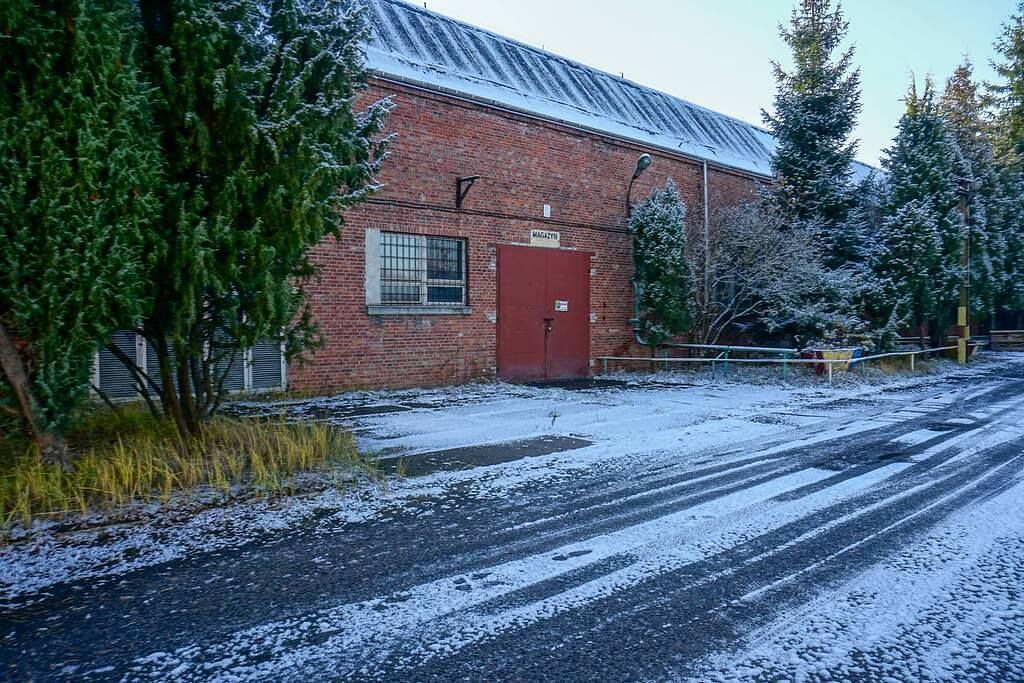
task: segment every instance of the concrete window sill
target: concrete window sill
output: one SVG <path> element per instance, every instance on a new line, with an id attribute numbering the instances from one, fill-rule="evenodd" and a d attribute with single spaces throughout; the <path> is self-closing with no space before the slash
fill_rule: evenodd
<path id="1" fill-rule="evenodd" d="M 412 305 L 408 306 L 394 305 L 367 305 L 367 313 L 372 316 L 377 315 L 468 315 L 472 313 L 472 308 L 468 306 L 456 305 L 449 306 L 445 305 Z"/>

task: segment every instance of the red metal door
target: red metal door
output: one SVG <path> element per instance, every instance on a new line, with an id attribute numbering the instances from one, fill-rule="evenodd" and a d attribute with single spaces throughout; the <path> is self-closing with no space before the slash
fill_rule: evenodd
<path id="1" fill-rule="evenodd" d="M 498 292 L 497 355 L 498 374 L 501 378 L 512 380 L 538 380 L 586 376 L 589 372 L 589 291 L 590 253 L 543 248 L 501 245 L 498 254 Z"/>
<path id="2" fill-rule="evenodd" d="M 590 253 L 547 249 L 547 273 L 546 302 L 548 325 L 545 379 L 555 379 L 588 376 L 589 372 L 589 318 L 590 306 L 589 295 Z"/>
<path id="3" fill-rule="evenodd" d="M 498 254 L 498 294 L 497 355 L 498 373 L 501 378 L 512 380 L 533 380 L 544 379 L 545 367 L 545 327 L 546 259 L 537 253 L 540 249 L 502 245 Z"/>

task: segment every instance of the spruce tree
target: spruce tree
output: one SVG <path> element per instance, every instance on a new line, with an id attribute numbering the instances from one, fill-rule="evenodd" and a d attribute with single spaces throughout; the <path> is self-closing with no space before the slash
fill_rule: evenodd
<path id="1" fill-rule="evenodd" d="M 156 90 L 160 147 L 169 175 L 162 216 L 151 227 L 158 257 L 151 272 L 152 288 L 140 331 L 155 351 L 159 362 L 141 381 L 159 394 L 163 408 L 186 437 L 200 432 L 202 420 L 218 408 L 229 367 L 241 361 L 240 351 L 263 339 L 281 340 L 290 359 L 318 343 L 318 332 L 304 299 L 304 283 L 316 273 L 307 253 L 328 235 L 340 235 L 342 210 L 363 200 L 372 189 L 385 148 L 377 139 L 388 105 L 380 102 L 358 112 L 353 102 L 367 84 L 360 45 L 368 30 L 361 2 L 328 0 L 182 0 L 172 3 L 141 0 L 147 70 Z"/>
<path id="2" fill-rule="evenodd" d="M 959 207 L 958 180 L 969 173 L 959 149 L 939 113 L 932 82 L 927 78 L 923 93 L 919 94 L 913 82 L 906 99 L 906 112 L 901 118 L 892 147 L 886 150 L 882 163 L 889 175 L 889 191 L 884 204 L 881 254 L 876 264 L 877 272 L 890 296 L 890 304 L 898 311 L 903 322 L 917 326 L 927 324 L 934 344 L 939 343 L 954 320 L 961 274 L 959 264 L 962 231 Z"/>
<path id="3" fill-rule="evenodd" d="M 1002 286 L 995 296 L 995 307 L 997 315 L 1004 316 L 1005 323 L 1019 330 L 1024 324 L 1024 170 L 1016 165 L 1001 165 L 998 169 L 998 188 L 999 224 L 1001 228 L 1001 241 L 1004 251 L 1000 261 L 1002 269 Z"/>
<path id="4" fill-rule="evenodd" d="M 1004 165 L 1020 167 L 1024 164 L 1024 1 L 1018 4 L 1018 12 L 1003 25 L 1001 35 L 993 45 L 999 57 L 991 62 L 999 81 L 986 84 L 985 103 L 995 118 L 994 132 L 996 152 L 1000 162 Z"/>
<path id="5" fill-rule="evenodd" d="M 789 72 L 778 61 L 772 64 L 777 86 L 773 113 L 763 112 L 763 119 L 777 142 L 772 164 L 776 180 L 770 195 L 771 204 L 784 223 L 809 227 L 825 241 L 827 259 L 832 267 L 838 267 L 852 256 L 846 250 L 850 242 L 836 239 L 846 220 L 850 206 L 849 183 L 857 143 L 849 139 L 860 110 L 860 72 L 852 66 L 853 48 L 838 52 L 849 28 L 841 7 L 828 0 L 802 0 L 792 14 L 790 26 L 779 26 L 780 35 L 791 50 L 793 65 Z"/>
<path id="6" fill-rule="evenodd" d="M 862 267 L 869 263 L 877 248 L 877 240 L 880 233 L 881 221 L 881 206 L 884 195 L 884 184 L 875 173 L 871 172 L 868 176 L 850 187 L 850 209 L 844 221 L 836 227 L 833 238 L 830 242 L 831 252 L 839 265 Z"/>
<path id="7" fill-rule="evenodd" d="M 633 238 L 635 281 L 639 296 L 641 332 L 647 342 L 658 345 L 689 329 L 693 322 L 693 278 L 686 252 L 685 206 L 673 181 L 669 179 L 664 189 L 654 189 L 650 196 L 634 208 L 630 216 L 629 225 Z"/>
<path id="8" fill-rule="evenodd" d="M 147 94 L 138 76 L 133 50 L 139 26 L 134 4 L 128 0 L 50 1 L 8 0 L 0 5 L 0 235 L 0 338 L 1 394 L 7 394 L 5 412 L 15 413 L 49 460 L 63 458 L 62 435 L 74 407 L 87 392 L 93 353 L 118 326 L 129 325 L 141 310 L 146 260 L 154 255 L 143 250 L 144 235 L 154 224 L 159 206 L 154 194 L 161 177 L 161 162 L 154 143 Z"/>
<path id="9" fill-rule="evenodd" d="M 1016 14 L 1004 24 L 1002 33 L 995 43 L 998 58 L 992 62 L 998 79 L 995 83 L 986 83 L 983 102 L 992 121 L 991 134 L 996 160 L 998 180 L 1001 195 L 999 223 L 1005 248 L 1001 258 L 1002 286 L 994 298 L 997 311 L 1013 314 L 1016 319 L 1011 322 L 1015 327 L 1021 325 L 1024 306 L 1024 3 L 1020 3 Z"/>
<path id="10" fill-rule="evenodd" d="M 998 296 L 1005 286 L 1005 221 L 1009 218 L 1005 209 L 1004 185 L 999 176 L 989 135 L 990 128 L 985 120 L 977 85 L 973 79 L 973 68 L 969 60 L 965 60 L 948 79 L 939 107 L 946 125 L 963 155 L 968 174 L 973 181 L 974 188 L 969 201 L 969 233 L 972 318 L 985 322 L 991 320 L 996 308 Z"/>

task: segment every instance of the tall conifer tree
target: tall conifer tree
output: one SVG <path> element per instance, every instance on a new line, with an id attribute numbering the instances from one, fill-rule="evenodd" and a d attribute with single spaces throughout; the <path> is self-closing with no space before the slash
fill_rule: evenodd
<path id="1" fill-rule="evenodd" d="M 779 26 L 780 35 L 791 50 L 793 66 L 788 72 L 779 62 L 772 62 L 777 86 L 773 113 L 763 112 L 764 121 L 778 142 L 772 164 L 776 182 L 770 196 L 772 205 L 784 223 L 808 226 L 824 240 L 827 259 L 834 268 L 852 257 L 847 253 L 850 240 L 842 240 L 837 233 L 844 229 L 851 202 L 849 188 L 856 143 L 850 137 L 860 109 L 860 72 L 853 67 L 853 47 L 840 51 L 849 27 L 841 8 L 828 0 L 802 0 L 793 12 L 789 26 Z"/>
<path id="2" fill-rule="evenodd" d="M 0 4 L 0 183 L 0 374 L 0 407 L 16 413 L 48 458 L 64 458 L 61 437 L 73 407 L 87 391 L 93 353 L 118 326 L 129 325 L 141 310 L 146 260 L 157 254 L 143 250 L 144 236 L 156 221 L 159 205 L 153 192 L 161 177 L 161 163 L 155 147 L 146 90 L 139 80 L 133 52 L 139 26 L 134 3 L 128 0 L 50 1 L 7 0 Z"/>
<path id="3" fill-rule="evenodd" d="M 906 112 L 901 118 L 892 147 L 886 150 L 883 165 L 889 175 L 889 193 L 885 202 L 881 254 L 877 263 L 878 273 L 904 323 L 920 326 L 927 323 L 934 345 L 942 340 L 947 327 L 954 322 L 960 276 L 961 223 L 957 180 L 968 174 L 969 170 L 953 138 L 940 115 L 932 82 L 927 78 L 921 94 L 913 83 L 906 98 Z"/>
<path id="4" fill-rule="evenodd" d="M 282 340 L 289 358 L 317 343 L 318 335 L 303 296 L 303 283 L 316 272 L 307 252 L 328 235 L 340 235 L 342 210 L 364 199 L 373 188 L 384 148 L 376 139 L 389 105 L 379 102 L 360 113 L 353 104 L 367 82 L 360 45 L 368 29 L 362 3 L 345 0 L 141 0 L 148 70 L 157 90 L 160 145 L 170 175 L 161 219 L 152 226 L 160 257 L 153 270 L 151 300 L 140 331 L 157 354 L 158 364 L 141 381 L 159 393 L 164 409 L 185 436 L 199 432 L 202 420 L 218 408 L 230 366 L 241 361 L 240 351 L 263 339 Z"/>
<path id="5" fill-rule="evenodd" d="M 938 107 L 949 131 L 959 147 L 974 187 L 969 204 L 968 236 L 970 241 L 971 309 L 973 318 L 983 321 L 992 320 L 998 297 L 1004 285 L 1006 244 L 1004 229 L 1007 218 L 1003 184 L 998 174 L 989 134 L 990 128 L 985 121 L 977 84 L 973 79 L 973 65 L 966 59 L 948 79 Z"/>
<path id="6" fill-rule="evenodd" d="M 994 45 L 998 57 L 992 62 L 998 81 L 986 84 L 985 102 L 994 115 L 996 124 L 994 128 L 996 152 L 1001 163 L 1020 167 L 1024 161 L 1024 1 L 1018 5 L 1018 12 L 1003 25 L 1001 34 Z"/>
<path id="7" fill-rule="evenodd" d="M 630 216 L 629 225 L 634 237 L 635 284 L 638 288 L 640 308 L 640 327 L 647 341 L 653 344 L 660 344 L 689 329 L 693 322 L 693 278 L 686 252 L 685 206 L 673 181 L 669 179 L 664 189 L 654 189 L 649 197 L 635 207 Z"/>
<path id="8" fill-rule="evenodd" d="M 992 62 L 998 79 L 993 83 L 986 83 L 983 101 L 992 119 L 992 136 L 1002 197 L 1001 224 L 1005 250 L 1001 259 L 1003 274 L 1001 289 L 996 297 L 996 309 L 1013 313 L 1015 318 L 1010 324 L 1017 326 L 1024 324 L 1024 1 L 1018 5 L 1017 13 L 1004 24 L 1002 33 L 994 45 L 998 57 Z"/>

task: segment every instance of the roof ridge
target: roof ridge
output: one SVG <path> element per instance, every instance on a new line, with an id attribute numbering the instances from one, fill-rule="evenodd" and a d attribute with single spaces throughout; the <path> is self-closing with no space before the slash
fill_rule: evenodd
<path id="1" fill-rule="evenodd" d="M 372 32 L 366 47 L 368 66 L 380 74 L 512 108 L 608 134 L 771 179 L 771 161 L 777 141 L 767 128 L 672 94 L 435 11 L 401 0 L 365 0 L 370 12 Z M 853 178 L 858 179 L 872 166 L 856 160 Z"/>
<path id="2" fill-rule="evenodd" d="M 733 115 L 715 110 L 687 98 L 664 91 L 652 86 L 641 83 L 580 61 L 496 32 L 469 22 L 414 4 L 409 0 L 368 0 L 372 2 L 382 2 L 400 6 L 405 9 L 443 21 L 460 25 L 461 27 L 489 35 L 495 39 L 522 49 L 541 54 L 592 73 L 596 73 L 641 90 L 669 97 L 720 117 L 727 118 L 735 122 L 771 135 L 770 131 L 764 127 Z"/>

